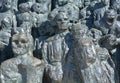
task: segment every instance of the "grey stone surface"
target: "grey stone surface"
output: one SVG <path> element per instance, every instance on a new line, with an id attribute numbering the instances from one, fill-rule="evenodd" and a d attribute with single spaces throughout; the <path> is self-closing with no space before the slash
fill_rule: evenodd
<path id="1" fill-rule="evenodd" d="M 120 4 L 120 0 L 1 0 L 0 11 L 0 83 L 120 83 Z"/>
<path id="2" fill-rule="evenodd" d="M 60 31 L 57 31 L 55 35 L 51 37 L 44 41 L 42 51 L 42 53 L 44 57 L 45 62 L 47 63 L 46 66 L 46 71 L 49 76 L 49 79 L 50 77 L 52 83 L 62 83 L 63 74 L 62 65 L 64 64 L 66 55 L 67 55 L 69 48 L 67 44 L 69 36 L 68 33 L 69 35 L 68 26 L 68 19 L 65 13 L 63 12 L 59 12 L 55 17 L 54 19 L 56 23 L 57 26 L 55 27 Z"/>
<path id="3" fill-rule="evenodd" d="M 1 82 L 4 83 L 15 83 L 13 82 L 18 83 L 42 83 L 42 80 L 44 68 L 44 62 L 34 57 L 33 56 L 32 51 L 34 47 L 32 36 L 29 33 L 21 32 L 20 33 L 14 34 L 12 38 L 12 49 L 15 57 L 5 61 L 1 64 L 1 77 L 2 75 Z"/>
<path id="4" fill-rule="evenodd" d="M 14 14 L 11 9 L 12 7 L 11 1 L 12 2 L 11 0 L 3 0 L 2 5 L 2 7 L 0 11 L 0 35 L 1 33 L 0 40 L 0 54 L 1 52 L 0 59 L 0 64 L 4 59 L 5 61 L 5 57 L 7 60 L 7 56 L 10 57 L 9 55 L 5 55 L 8 53 L 6 53 L 7 51 L 10 52 L 9 49 L 10 49 L 9 46 L 9 41 L 11 37 L 11 30 L 14 30 L 16 27 L 16 18 Z"/>

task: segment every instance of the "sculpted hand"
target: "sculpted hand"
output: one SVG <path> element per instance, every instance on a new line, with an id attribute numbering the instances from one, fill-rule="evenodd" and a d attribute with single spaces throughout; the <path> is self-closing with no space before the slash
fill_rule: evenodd
<path id="1" fill-rule="evenodd" d="M 55 81 L 61 81 L 63 76 L 63 74 L 62 67 L 60 66 L 51 66 L 51 68 L 49 70 L 49 74 L 50 78 L 54 80 Z"/>

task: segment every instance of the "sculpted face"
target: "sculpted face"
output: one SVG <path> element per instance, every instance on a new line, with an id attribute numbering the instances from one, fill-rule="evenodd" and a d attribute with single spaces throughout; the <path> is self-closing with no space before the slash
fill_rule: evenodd
<path id="1" fill-rule="evenodd" d="M 68 3 L 68 0 L 57 0 L 59 6 L 60 6 L 64 5 Z"/>
<path id="2" fill-rule="evenodd" d="M 39 3 L 44 3 L 48 1 L 49 0 L 35 0 Z"/>
<path id="3" fill-rule="evenodd" d="M 85 7 L 86 6 L 90 5 L 90 0 L 85 0 L 84 3 Z"/>
<path id="4" fill-rule="evenodd" d="M 78 24 L 73 24 L 72 28 L 71 32 L 72 30 L 73 38 L 74 36 L 75 40 L 81 38 L 82 37 L 83 38 L 84 36 L 85 38 L 88 31 L 88 28 L 87 27 L 82 25 L 81 23 L 76 23 Z M 83 29 L 83 27 L 84 27 L 84 28 Z"/>
<path id="5" fill-rule="evenodd" d="M 30 9 L 29 4 L 25 3 L 23 3 L 19 5 L 19 11 L 23 13 L 26 12 L 28 12 Z"/>
<path id="6" fill-rule="evenodd" d="M 110 26 L 113 25 L 114 22 L 117 14 L 118 13 L 113 10 L 107 10 L 104 15 L 104 17 L 106 24 Z"/>
<path id="7" fill-rule="evenodd" d="M 105 6 L 109 5 L 110 0 L 101 0 L 102 4 L 106 5 Z"/>
<path id="8" fill-rule="evenodd" d="M 117 11 L 118 14 L 120 14 L 120 4 L 119 6 L 120 2 L 120 1 L 115 1 L 113 4 L 112 8 Z"/>
<path id="9" fill-rule="evenodd" d="M 61 12 L 57 14 L 55 18 L 56 23 L 59 29 L 62 30 L 68 29 L 68 18 L 66 14 L 66 13 Z"/>
<path id="10" fill-rule="evenodd" d="M 10 0 L 3 0 L 2 5 L 5 9 L 10 9 L 11 7 L 11 5 L 12 1 Z"/>
<path id="11" fill-rule="evenodd" d="M 29 50 L 29 42 L 28 37 L 24 34 L 15 34 L 14 36 L 13 34 L 12 43 L 12 49 L 14 54 L 17 55 L 22 55 L 28 52 Z"/>
<path id="12" fill-rule="evenodd" d="M 44 13 L 42 10 L 42 4 L 35 3 L 32 7 L 32 10 L 38 14 L 43 13 Z"/>
<path id="13" fill-rule="evenodd" d="M 104 61 L 108 59 L 109 57 L 109 53 L 107 49 L 103 48 L 104 49 L 98 49 L 98 51 L 97 52 L 99 57 L 101 61 Z"/>

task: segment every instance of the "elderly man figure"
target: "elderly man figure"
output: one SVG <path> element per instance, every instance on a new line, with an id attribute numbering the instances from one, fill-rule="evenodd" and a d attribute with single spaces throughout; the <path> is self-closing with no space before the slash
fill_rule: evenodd
<path id="1" fill-rule="evenodd" d="M 42 78 L 44 69 L 44 65 L 43 61 L 38 59 L 32 56 L 34 55 L 32 53 L 34 45 L 33 44 L 33 39 L 31 35 L 30 34 L 21 32 L 22 33 L 18 33 L 14 35 L 13 34 L 12 41 L 12 49 L 15 57 L 11 59 L 9 59 L 5 61 L 1 64 L 1 82 L 4 83 L 42 83 Z"/>

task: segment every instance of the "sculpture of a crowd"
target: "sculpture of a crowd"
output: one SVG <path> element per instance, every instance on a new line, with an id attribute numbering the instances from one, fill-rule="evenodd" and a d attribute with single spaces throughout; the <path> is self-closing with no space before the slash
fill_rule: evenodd
<path id="1" fill-rule="evenodd" d="M 2 0 L 0 10 L 0 83 L 120 83 L 120 0 Z"/>

